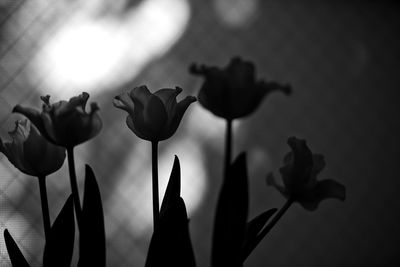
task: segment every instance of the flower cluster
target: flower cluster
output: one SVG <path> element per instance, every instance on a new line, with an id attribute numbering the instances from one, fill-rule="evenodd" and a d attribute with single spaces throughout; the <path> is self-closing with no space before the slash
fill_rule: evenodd
<path id="1" fill-rule="evenodd" d="M 192 65 L 190 73 L 205 77 L 198 96 L 200 104 L 215 115 L 227 121 L 223 183 L 217 204 L 212 243 L 211 266 L 243 266 L 244 261 L 287 211 L 293 202 L 297 202 L 307 210 L 315 210 L 321 201 L 327 198 L 345 199 L 346 193 L 343 185 L 333 180 L 317 180 L 317 176 L 323 170 L 325 163 L 323 155 L 312 153 L 305 140 L 290 136 L 287 142 L 292 150 L 283 159 L 284 166 L 279 169 L 284 185 L 277 184 L 271 172 L 267 177 L 267 184 L 276 188 L 287 200 L 281 209 L 270 208 L 249 221 L 249 184 L 246 153 L 242 153 L 232 162 L 232 121 L 252 114 L 260 104 L 263 98 L 273 91 L 280 91 L 287 95 L 291 93 L 290 85 L 269 81 L 257 80 L 253 63 L 235 56 L 225 68 Z M 42 111 L 18 105 L 14 107 L 13 112 L 21 114 L 30 119 L 16 122 L 14 130 L 10 132 L 11 141 L 5 142 L 0 138 L 0 150 L 17 169 L 28 175 L 40 177 L 39 181 L 45 237 L 46 241 L 43 256 L 43 266 L 70 266 L 74 250 L 75 221 L 79 230 L 79 257 L 78 266 L 106 266 L 106 238 L 103 209 L 100 192 L 93 170 L 86 164 L 85 183 L 82 206 L 80 199 L 74 160 L 74 147 L 87 141 L 98 135 L 102 128 L 102 121 L 98 113 L 99 108 L 95 102 L 90 105 L 90 112 L 85 111 L 89 93 L 83 93 L 66 101 L 50 104 L 50 96 L 41 97 L 43 104 Z M 158 142 L 171 138 L 177 130 L 188 107 L 198 99 L 193 96 L 187 96 L 178 102 L 177 97 L 182 91 L 181 87 L 159 89 L 153 93 L 144 85 L 122 93 L 112 99 L 114 106 L 127 112 L 126 124 L 135 135 L 144 140 L 151 142 L 152 150 L 151 164 L 152 170 L 153 214 L 154 231 L 149 245 L 146 266 L 179 266 L 192 267 L 196 266 L 191 240 L 185 203 L 181 196 L 181 176 L 179 159 L 176 155 L 168 184 L 160 208 L 158 186 Z M 52 224 L 47 199 L 45 177 L 60 169 L 67 156 L 71 186 L 71 193 L 61 211 Z M 29 266 L 18 246 L 6 228 L 4 235 L 6 246 L 13 266 Z"/>

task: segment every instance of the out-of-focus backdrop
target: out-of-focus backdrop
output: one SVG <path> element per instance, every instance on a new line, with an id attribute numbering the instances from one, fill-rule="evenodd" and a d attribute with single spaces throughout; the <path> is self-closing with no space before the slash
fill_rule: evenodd
<path id="1" fill-rule="evenodd" d="M 107 266 L 143 266 L 151 233 L 150 144 L 136 137 L 125 125 L 125 113 L 112 107 L 112 97 L 137 85 L 146 84 L 151 90 L 179 86 L 185 90 L 181 95 L 197 94 L 202 79 L 189 75 L 188 66 L 193 62 L 225 66 L 232 56 L 238 55 L 256 63 L 258 77 L 291 83 L 294 92 L 289 98 L 278 93 L 269 95 L 253 115 L 235 123 L 235 154 L 244 150 L 248 153 L 251 193 L 250 218 L 266 209 L 281 206 L 285 201 L 279 193 L 265 185 L 265 175 L 272 170 L 277 176 L 283 157 L 289 150 L 285 140 L 292 135 L 307 139 L 312 150 L 326 155 L 327 166 L 320 177 L 336 179 L 347 187 L 347 198 L 344 203 L 333 200 L 324 201 L 316 212 L 307 212 L 295 204 L 246 262 L 245 266 L 399 266 L 400 219 L 399 132 L 400 31 L 399 6 L 390 1 L 274 1 L 248 0 L 73 0 L 0 0 L 0 122 L 2 139 L 7 139 L 15 120 L 22 118 L 10 112 L 16 103 L 40 108 L 39 95 L 50 94 L 53 101 L 66 99 L 83 91 L 91 93 L 90 101 L 98 102 L 104 125 L 102 133 L 93 140 L 78 147 L 76 162 L 81 183 L 85 162 L 93 167 L 98 178 L 104 204 L 107 236 Z M 209 266 L 210 250 L 214 210 L 221 182 L 224 123 L 197 104 L 190 107 L 174 137 L 160 145 L 161 196 L 171 168 L 174 153 L 181 158 L 183 195 L 189 211 L 191 235 L 198 266 Z M 36 179 L 20 173 L 0 154 L 0 230 L 9 229 L 32 266 L 40 266 L 43 246 L 43 236 L 39 193 Z M 70 190 L 65 163 L 60 171 L 47 179 L 52 219 L 57 215 Z M 0 266 L 10 266 L 3 238 L 0 238 Z"/>

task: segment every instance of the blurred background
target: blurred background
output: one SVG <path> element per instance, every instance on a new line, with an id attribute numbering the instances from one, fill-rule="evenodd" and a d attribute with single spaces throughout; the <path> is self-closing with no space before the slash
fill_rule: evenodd
<path id="1" fill-rule="evenodd" d="M 150 144 L 137 138 L 125 125 L 126 114 L 112 106 L 112 99 L 115 95 L 144 83 L 153 91 L 159 88 L 181 86 L 184 90 L 182 95 L 197 95 L 202 79 L 188 74 L 188 67 L 193 62 L 222 66 L 227 65 L 231 57 L 237 55 L 256 64 L 258 78 L 291 83 L 294 93 L 288 97 L 278 93 L 269 95 L 254 114 L 234 124 L 235 154 L 245 150 L 248 154 L 250 183 L 250 219 L 266 209 L 283 206 L 284 198 L 265 183 L 266 174 L 273 171 L 278 178 L 283 156 L 289 151 L 286 141 L 289 136 L 305 137 L 312 151 L 326 155 L 327 166 L 319 178 L 333 178 L 347 187 L 347 201 L 326 200 L 312 213 L 295 204 L 248 259 L 245 266 L 399 266 L 400 216 L 398 154 L 400 130 L 399 126 L 400 32 L 399 6 L 391 1 L 274 1 L 248 0 L 68 0 L 0 0 L 0 135 L 3 140 L 9 138 L 7 132 L 13 129 L 14 121 L 23 118 L 10 112 L 16 104 L 41 108 L 39 96 L 49 94 L 52 101 L 69 98 L 83 91 L 90 92 L 89 102 L 98 102 L 104 125 L 100 136 L 76 148 L 76 161 L 82 189 L 84 163 L 90 164 L 94 169 L 100 184 L 106 220 L 108 266 L 143 266 L 152 232 Z M 211 238 L 215 205 L 221 184 L 224 122 L 195 103 L 190 107 L 174 137 L 160 144 L 160 193 L 162 197 L 175 153 L 181 159 L 183 196 L 189 212 L 192 241 L 198 266 L 209 266 Z M 37 179 L 20 174 L 2 154 L 0 160 L 0 231 L 8 228 L 32 266 L 40 266 L 44 241 Z M 51 216 L 54 220 L 70 191 L 66 163 L 61 170 L 47 179 Z M 0 243 L 0 266 L 11 266 L 2 237 Z"/>

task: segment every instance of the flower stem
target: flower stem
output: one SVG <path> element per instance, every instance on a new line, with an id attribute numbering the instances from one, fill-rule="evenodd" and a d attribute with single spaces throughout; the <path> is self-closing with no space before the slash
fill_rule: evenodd
<path id="1" fill-rule="evenodd" d="M 74 160 L 74 154 L 73 147 L 69 147 L 71 148 L 67 148 L 68 162 L 70 178 L 71 188 L 72 193 L 73 197 L 76 216 L 79 229 L 80 229 L 81 223 L 81 215 L 82 211 L 80 205 L 80 200 L 78 187 Z"/>
<path id="2" fill-rule="evenodd" d="M 152 187 L 153 207 L 153 222 L 154 230 L 158 229 L 159 213 L 159 200 L 158 179 L 158 142 L 153 140 L 152 145 Z"/>
<path id="3" fill-rule="evenodd" d="M 242 260 L 244 262 L 250 254 L 255 248 L 270 231 L 281 218 L 285 212 L 286 212 L 293 202 L 293 200 L 289 198 L 286 202 L 278 212 L 266 226 L 257 236 L 247 251 L 243 251 Z"/>
<path id="4" fill-rule="evenodd" d="M 231 162 L 232 152 L 232 120 L 228 119 L 226 121 L 226 128 L 225 147 L 225 153 L 224 172 L 224 178 L 226 177 L 228 168 L 229 168 Z"/>
<path id="5" fill-rule="evenodd" d="M 46 241 L 47 241 L 50 235 L 51 224 L 50 219 L 49 211 L 47 194 L 46 183 L 46 176 L 40 176 L 38 177 L 40 193 L 42 210 L 43 221 L 45 237 Z"/>

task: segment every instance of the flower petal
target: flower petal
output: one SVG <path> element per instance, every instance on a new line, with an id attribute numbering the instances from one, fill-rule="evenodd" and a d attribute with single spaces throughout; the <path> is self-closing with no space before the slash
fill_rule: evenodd
<path id="1" fill-rule="evenodd" d="M 31 175 L 35 176 L 36 174 L 34 171 L 25 159 L 23 143 L 24 143 L 29 133 L 29 126 L 28 119 L 24 121 L 16 121 L 14 130 L 8 133 L 12 139 L 12 142 L 3 143 L 1 139 L 1 143 L 0 150 L 15 167 L 27 175 Z"/>
<path id="2" fill-rule="evenodd" d="M 132 89 L 129 95 L 132 99 L 135 105 L 141 105 L 144 107 L 148 105 L 148 101 L 149 102 L 152 95 L 148 89 L 147 86 L 143 85 L 143 86 L 136 87 Z"/>
<path id="3" fill-rule="evenodd" d="M 155 95 L 160 98 L 160 99 L 166 107 L 168 106 L 170 102 L 172 102 L 177 99 L 176 98 L 182 91 L 183 90 L 179 87 L 174 88 L 176 89 L 166 88 L 164 88 L 154 92 L 154 96 Z"/>
<path id="4" fill-rule="evenodd" d="M 344 185 L 343 185 L 338 182 L 334 180 L 329 179 L 325 179 L 325 180 L 318 181 L 315 189 L 316 191 L 317 197 L 321 200 L 328 198 L 335 198 L 344 201 L 346 197 L 346 191 Z"/>
<path id="5" fill-rule="evenodd" d="M 316 209 L 321 201 L 325 199 L 332 198 L 338 199 L 344 201 L 346 197 L 346 191 L 344 186 L 338 182 L 330 179 L 325 179 L 327 180 L 322 180 L 317 182 L 316 186 L 313 191 L 306 195 L 302 198 L 298 199 L 298 201 L 306 210 L 312 211 Z"/>
<path id="6" fill-rule="evenodd" d="M 292 180 L 288 183 L 296 187 L 303 185 L 309 181 L 311 172 L 313 165 L 312 151 L 308 147 L 305 140 L 294 137 L 290 137 L 287 142 L 291 148 L 293 153 L 293 160 L 290 164 L 290 174 L 286 178 L 284 177 L 285 186 L 288 179 Z"/>
<path id="7" fill-rule="evenodd" d="M 121 94 L 115 97 L 114 96 L 113 105 L 117 108 L 118 108 L 122 109 L 126 111 L 130 114 L 132 114 L 134 110 L 134 106 L 135 106 L 133 101 L 127 92 L 125 92 Z"/>
<path id="8" fill-rule="evenodd" d="M 19 113 L 27 117 L 36 127 L 40 132 L 42 135 L 46 136 L 47 134 L 41 117 L 41 113 L 37 110 L 31 108 L 25 107 L 23 107 L 19 105 L 18 105 L 14 107 L 12 111 L 14 113 Z"/>
<path id="9" fill-rule="evenodd" d="M 77 110 L 84 114 L 85 110 L 85 107 L 89 97 L 89 93 L 84 92 L 78 96 L 75 96 L 71 98 L 68 102 L 66 101 L 60 101 L 51 105 L 54 111 L 53 110 L 54 114 L 55 117 L 62 116 L 65 114 L 70 114 L 68 113 L 75 111 L 73 110 Z"/>
<path id="10" fill-rule="evenodd" d="M 239 57 L 236 57 L 232 58 L 225 70 L 229 76 L 233 78 L 229 81 L 233 82 L 232 86 L 242 88 L 249 84 L 253 84 L 255 80 L 255 66 L 252 62 L 248 61 L 244 61 Z"/>
<path id="11" fill-rule="evenodd" d="M 195 102 L 197 100 L 196 97 L 191 96 L 187 96 L 181 101 L 176 105 L 176 111 L 171 119 L 169 123 L 169 124 L 165 126 L 167 127 L 163 132 L 162 140 L 166 139 L 172 136 L 176 131 L 182 119 L 185 112 L 191 103 Z"/>
<path id="12" fill-rule="evenodd" d="M 326 164 L 324 157 L 322 154 L 313 154 L 313 162 L 312 175 L 317 176 L 324 168 Z"/>
<path id="13" fill-rule="evenodd" d="M 146 134 L 146 132 L 141 131 L 138 130 L 135 125 L 138 122 L 134 123 L 133 120 L 133 119 L 131 115 L 128 115 L 126 119 L 126 123 L 129 129 L 130 129 L 140 138 L 146 140 L 151 141 Z"/>
<path id="14" fill-rule="evenodd" d="M 155 135 L 159 135 L 163 129 L 168 119 L 168 118 L 164 105 L 160 99 L 156 96 L 155 95 L 151 95 L 150 100 L 149 98 L 148 104 L 145 108 L 143 113 L 145 124 L 146 122 L 147 127 L 150 131 L 154 132 Z"/>
<path id="15" fill-rule="evenodd" d="M 66 156 L 65 152 L 65 148 L 53 144 L 49 142 L 43 137 L 39 133 L 35 127 L 31 124 L 29 135 L 23 145 L 24 155 L 25 159 L 29 164 L 35 171 L 37 176 L 46 176 L 60 169 L 64 162 Z"/>
<path id="16" fill-rule="evenodd" d="M 256 87 L 260 94 L 265 95 L 263 94 L 268 94 L 275 91 L 280 91 L 286 95 L 290 95 L 292 93 L 292 89 L 290 85 L 288 84 L 283 84 L 273 81 L 266 82 L 262 80 L 256 83 Z"/>
<path id="17" fill-rule="evenodd" d="M 175 112 L 176 107 L 177 103 L 176 98 L 182 91 L 181 87 L 176 87 L 176 89 L 172 89 L 168 88 L 158 90 L 153 94 L 155 95 L 160 98 L 160 99 L 163 103 L 169 119 L 171 119 L 172 116 Z"/>

